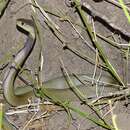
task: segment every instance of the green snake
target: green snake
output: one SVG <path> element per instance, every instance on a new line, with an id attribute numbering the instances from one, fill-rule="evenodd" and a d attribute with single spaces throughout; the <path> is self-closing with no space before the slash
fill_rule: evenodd
<path id="1" fill-rule="evenodd" d="M 19 88 L 15 90 L 14 87 L 15 81 L 21 69 L 30 55 L 35 45 L 36 39 L 35 30 L 31 20 L 20 19 L 18 20 L 17 21 L 17 26 L 18 30 L 26 35 L 27 35 L 27 40 L 24 45 L 24 46 L 16 55 L 14 59 L 9 68 L 8 72 L 7 72 L 3 81 L 3 84 L 4 96 L 6 100 L 10 105 L 15 106 L 22 105 L 28 103 L 28 98 L 35 95 L 34 94 L 33 89 L 30 87 L 29 86 L 25 88 Z M 64 77 L 60 77 L 44 82 L 43 84 L 44 88 L 48 91 L 48 93 L 53 95 L 53 96 L 57 97 L 61 100 L 65 101 L 68 100 L 73 101 L 77 99 L 76 95 L 70 90 L 68 85 Z M 95 92 L 94 86 L 93 87 L 88 89 L 88 87 L 84 87 L 81 82 L 74 77 L 75 76 L 70 76 L 76 87 L 79 88 L 80 91 L 87 95 L 87 96 L 92 94 Z M 16 130 L 16 128 L 8 123 L 6 120 L 5 123 L 6 125 L 3 126 L 3 130 Z M 104 77 L 100 80 L 102 81 L 112 83 L 113 81 L 113 79 L 112 78 L 108 76 L 109 77 Z M 88 77 L 85 75 L 79 75 L 80 80 L 88 80 Z M 111 91 L 111 89 L 106 89 L 106 92 Z M 106 88 L 111 88 L 107 85 L 108 87 Z"/>

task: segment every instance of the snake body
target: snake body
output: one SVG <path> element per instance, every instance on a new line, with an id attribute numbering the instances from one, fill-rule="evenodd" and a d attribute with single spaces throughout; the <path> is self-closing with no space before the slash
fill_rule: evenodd
<path id="1" fill-rule="evenodd" d="M 16 103 L 20 102 L 20 104 L 22 104 L 26 103 L 26 101 L 29 95 L 29 93 L 25 93 L 23 97 L 23 95 L 18 95 L 20 96 L 15 95 L 14 90 L 14 84 L 17 76 L 21 68 L 22 68 L 28 57 L 32 51 L 34 47 L 36 39 L 35 37 L 35 33 L 34 30 L 30 24 L 27 24 L 31 21 L 23 19 L 19 19 L 17 22 L 17 26 L 19 30 L 22 29 L 22 33 L 24 30 L 24 33 L 28 35 L 27 41 L 26 41 L 24 46 L 16 55 L 13 62 L 10 67 L 8 73 L 7 72 L 3 82 L 4 95 L 7 102 L 11 105 L 15 106 L 19 105 Z"/>
<path id="2" fill-rule="evenodd" d="M 33 88 L 21 88 L 17 90 L 19 91 L 15 91 L 14 86 L 14 84 L 19 72 L 28 58 L 32 51 L 34 47 L 36 39 L 35 31 L 33 26 L 30 21 L 31 20 L 19 19 L 17 22 L 17 28 L 22 32 L 27 35 L 27 40 L 24 45 L 24 46 L 16 55 L 3 81 L 3 84 L 4 96 L 6 100 L 10 105 L 15 106 L 16 106 L 28 103 L 28 98 L 33 95 L 34 95 L 32 89 Z M 65 77 L 60 77 L 58 78 L 44 82 L 44 84 L 43 84 L 47 91 L 54 96 L 58 97 L 59 99 L 66 100 L 75 100 L 76 98 L 76 97 L 73 92 L 69 89 L 69 87 L 64 78 Z M 70 76 L 75 85 L 84 93 L 90 94 L 90 91 L 91 90 L 86 87 L 83 87 L 82 83 L 72 76 Z M 114 81 L 109 77 L 104 77 L 100 80 L 108 82 Z M 86 78 L 86 75 L 79 75 L 79 78 L 83 80 L 87 79 Z M 7 130 L 15 130 L 15 128 L 10 126 L 8 127 L 11 128 Z M 93 89 L 91 92 L 92 93 L 93 93 Z M 5 128 L 4 130 L 6 130 Z"/>

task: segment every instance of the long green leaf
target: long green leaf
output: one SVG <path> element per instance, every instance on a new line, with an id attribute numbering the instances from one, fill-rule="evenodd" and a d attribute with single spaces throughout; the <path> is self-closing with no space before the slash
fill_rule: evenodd
<path id="1" fill-rule="evenodd" d="M 35 94 L 42 99 L 45 99 L 43 98 L 47 97 L 52 101 L 50 102 L 54 102 L 54 103 L 59 105 L 64 108 L 66 109 L 64 110 L 68 110 L 69 109 L 75 112 L 80 115 L 80 116 L 85 118 L 91 121 L 95 124 L 102 127 L 103 128 L 107 129 L 108 130 L 114 130 L 114 128 L 109 125 L 104 124 L 104 122 L 103 121 L 99 119 L 95 119 L 94 117 L 90 116 L 90 114 L 86 112 L 84 112 L 75 107 L 74 107 L 71 105 L 70 104 L 68 101 L 64 101 L 64 103 L 61 98 L 61 100 L 57 97 L 56 97 L 51 94 L 43 87 L 42 89 L 36 89 Z"/>
<path id="2" fill-rule="evenodd" d="M 2 129 L 3 121 L 3 114 L 4 116 L 3 111 L 3 105 L 4 104 L 0 103 L 0 130 Z"/>
<path id="3" fill-rule="evenodd" d="M 11 0 L 0 0 L 0 18 L 2 16 L 4 12 L 7 7 L 7 6 L 10 1 Z"/>
<path id="4" fill-rule="evenodd" d="M 120 84 L 124 87 L 126 86 L 124 84 L 117 72 L 108 59 L 108 58 L 100 44 L 99 42 L 98 44 L 98 42 L 94 37 L 92 28 L 88 21 L 88 20 L 84 12 L 81 8 L 80 2 L 82 1 L 78 0 L 74 0 L 75 6 L 83 22 L 84 26 L 85 26 L 88 33 L 90 37 L 90 38 L 94 45 L 98 50 L 101 58 L 108 68 L 108 69 L 110 73 L 119 83 Z"/>
<path id="5" fill-rule="evenodd" d="M 130 16 L 128 11 L 125 5 L 123 0 L 119 0 L 119 2 L 123 10 L 125 15 L 126 15 L 127 18 L 129 23 L 130 23 Z"/>

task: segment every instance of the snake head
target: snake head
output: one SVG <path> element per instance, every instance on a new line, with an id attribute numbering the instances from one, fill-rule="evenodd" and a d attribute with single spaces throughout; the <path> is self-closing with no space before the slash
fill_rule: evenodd
<path id="1" fill-rule="evenodd" d="M 32 35 L 30 36 L 35 37 L 35 34 L 34 25 L 33 21 L 29 19 L 25 19 L 21 18 L 22 19 L 17 19 L 16 26 L 19 31 L 27 35 Z"/>

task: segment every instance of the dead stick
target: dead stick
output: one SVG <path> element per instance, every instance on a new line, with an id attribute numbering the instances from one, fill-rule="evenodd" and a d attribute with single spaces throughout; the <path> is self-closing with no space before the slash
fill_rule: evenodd
<path id="1" fill-rule="evenodd" d="M 93 8 L 88 4 L 84 2 L 83 1 L 82 6 L 83 8 L 87 9 L 90 13 L 91 16 L 95 18 L 96 18 L 96 17 L 100 19 L 113 29 L 116 31 L 114 32 L 116 32 L 123 35 L 124 36 L 128 38 L 130 38 L 130 33 L 125 30 L 122 28 L 118 26 L 111 22 L 111 20 L 107 17 L 99 12 Z"/>

